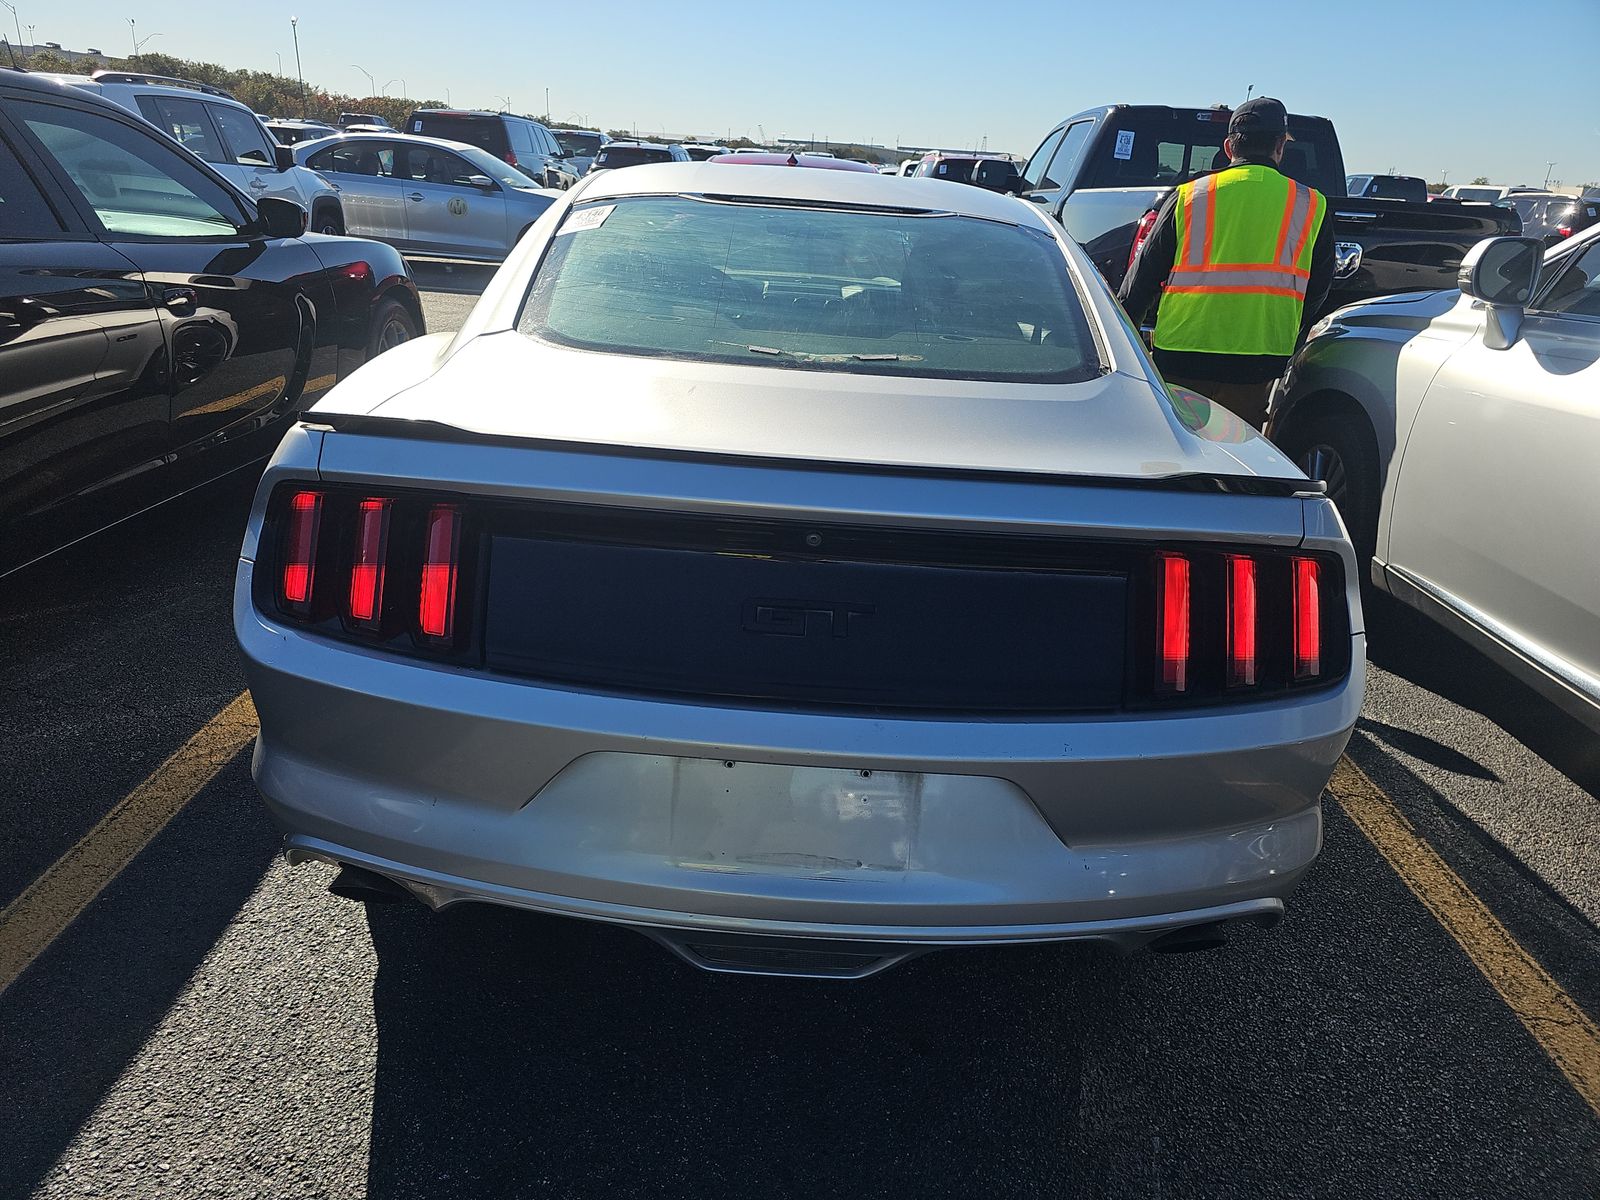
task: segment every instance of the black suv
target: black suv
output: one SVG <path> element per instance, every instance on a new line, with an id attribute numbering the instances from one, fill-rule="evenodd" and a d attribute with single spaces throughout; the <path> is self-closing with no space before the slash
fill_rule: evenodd
<path id="1" fill-rule="evenodd" d="M 569 161 L 572 156 L 560 146 L 554 135 L 541 122 L 505 113 L 435 109 L 414 111 L 407 120 L 404 132 L 475 145 L 493 154 L 521 172 L 540 186 L 565 190 L 577 182 L 578 177 Z"/>
<path id="2" fill-rule="evenodd" d="M 130 112 L 92 92 L 0 68 L 0 574 L 157 501 L 267 456 L 300 412 L 368 357 L 423 332 L 423 319 L 415 286 L 398 252 L 378 242 L 305 234 L 308 213 L 296 203 L 268 196 L 252 202 L 213 169 Z"/>

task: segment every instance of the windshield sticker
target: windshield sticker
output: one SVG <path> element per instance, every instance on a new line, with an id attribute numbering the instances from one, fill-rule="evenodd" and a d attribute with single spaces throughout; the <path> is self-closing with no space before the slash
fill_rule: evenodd
<path id="1" fill-rule="evenodd" d="M 413 133 L 421 134 L 422 129 L 422 121 L 418 120 L 413 122 Z"/>
<path id="2" fill-rule="evenodd" d="M 1118 130 L 1116 138 L 1114 152 L 1114 158 L 1121 160 L 1131 160 L 1135 137 L 1135 130 Z"/>
<path id="3" fill-rule="evenodd" d="M 557 232 L 557 236 L 594 229 L 603 224 L 615 208 L 615 204 L 608 204 L 582 210 L 571 215 Z"/>

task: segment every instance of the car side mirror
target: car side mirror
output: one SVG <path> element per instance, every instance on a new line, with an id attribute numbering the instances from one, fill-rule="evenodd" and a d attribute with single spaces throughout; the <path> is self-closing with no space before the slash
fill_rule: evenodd
<path id="1" fill-rule="evenodd" d="M 292 147 L 280 144 L 274 146 L 273 150 L 276 169 L 280 172 L 287 171 L 296 165 L 294 154 Z"/>
<path id="2" fill-rule="evenodd" d="M 258 218 L 256 229 L 269 238 L 298 238 L 306 232 L 309 222 L 309 215 L 306 209 L 298 203 L 277 197 L 261 197 L 256 202 Z"/>
<path id="3" fill-rule="evenodd" d="M 486 192 L 498 191 L 498 185 L 488 176 L 480 174 L 467 176 L 466 183 L 470 186 Z"/>
<path id="4" fill-rule="evenodd" d="M 1484 304 L 1488 310 L 1483 342 L 1489 349 L 1509 349 L 1519 338 L 1525 306 L 1533 295 L 1542 261 L 1543 247 L 1537 239 L 1520 237 L 1501 237 L 1482 240 L 1471 248 L 1463 258 L 1458 275 L 1458 285 L 1464 294 Z"/>

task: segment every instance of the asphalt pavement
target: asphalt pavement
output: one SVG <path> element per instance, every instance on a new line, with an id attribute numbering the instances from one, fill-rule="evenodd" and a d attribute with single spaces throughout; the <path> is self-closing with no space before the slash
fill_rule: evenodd
<path id="1" fill-rule="evenodd" d="M 0 1196 L 212 1197 L 1083 1196 L 1595 1197 L 1600 1194 L 1600 1120 L 1449 932 L 1333 801 L 1326 846 L 1282 925 L 1205 954 L 1127 957 L 1076 946 L 945 951 L 853 984 L 701 974 L 630 931 L 483 907 L 432 915 L 417 905 L 362 905 L 328 895 L 329 869 L 283 865 L 242 752 L 226 764 L 0 998 Z M 7 769 L 0 823 L 0 905 L 11 901 L 244 688 L 229 624 L 232 572 L 252 488 L 244 479 L 215 486 L 124 524 L 7 580 L 0 596 L 0 740 Z M 1350 755 L 1506 929 L 1592 1019 L 1600 1016 L 1600 748 L 1595 737 L 1440 630 L 1389 603 L 1369 612 L 1373 679 Z M 457 325 L 487 270 L 423 271 L 430 329 Z"/>

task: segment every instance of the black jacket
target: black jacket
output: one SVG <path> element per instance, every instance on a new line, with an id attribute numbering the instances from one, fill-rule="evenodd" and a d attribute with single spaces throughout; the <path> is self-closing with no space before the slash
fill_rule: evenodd
<path id="1" fill-rule="evenodd" d="M 1119 288 L 1118 298 L 1135 325 L 1143 325 L 1156 309 L 1161 289 L 1175 264 L 1177 237 L 1175 216 L 1178 193 L 1175 188 L 1158 212 L 1157 221 Z M 1166 351 L 1155 349 L 1154 358 L 1162 373 L 1172 377 L 1242 383 L 1261 382 L 1279 377 L 1287 367 L 1288 357 Z M 1333 217 L 1330 205 L 1314 243 L 1301 329 L 1301 337 L 1314 321 L 1332 285 L 1335 262 Z M 1267 159 L 1242 159 L 1230 165 L 1256 165 L 1279 169 Z"/>

